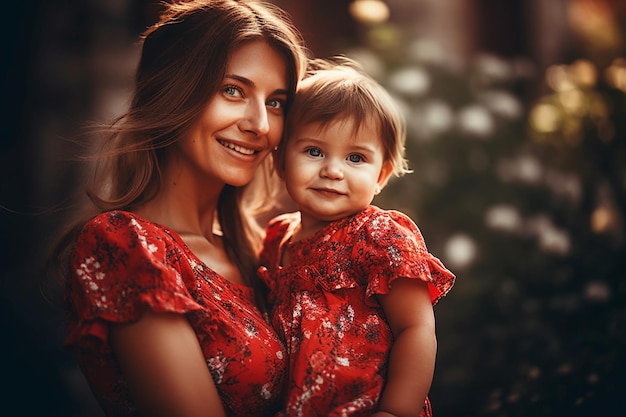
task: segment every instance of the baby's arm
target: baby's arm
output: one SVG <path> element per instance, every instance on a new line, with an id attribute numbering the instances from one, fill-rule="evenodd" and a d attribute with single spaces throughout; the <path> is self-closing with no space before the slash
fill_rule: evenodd
<path id="1" fill-rule="evenodd" d="M 431 385 L 434 371 L 437 346 L 434 315 L 427 284 L 419 279 L 400 278 L 392 282 L 390 293 L 377 295 L 394 336 L 394 342 L 389 356 L 387 382 L 379 400 L 378 411 L 371 417 L 394 416 L 419 416 Z"/>

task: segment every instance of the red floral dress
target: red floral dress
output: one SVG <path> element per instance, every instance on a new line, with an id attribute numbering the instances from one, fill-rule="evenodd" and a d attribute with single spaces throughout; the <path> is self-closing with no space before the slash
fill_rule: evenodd
<path id="1" fill-rule="evenodd" d="M 109 323 L 126 323 L 136 321 L 145 307 L 154 311 L 185 314 L 196 334 L 228 416 L 234 417 L 273 416 L 280 402 L 287 367 L 284 346 L 273 329 L 255 306 L 251 288 L 230 282 L 203 264 L 188 248 L 175 232 L 128 212 L 114 211 L 99 215 L 86 224 L 78 238 L 72 258 L 72 272 L 67 282 L 68 330 L 66 345 L 71 347 L 103 410 L 110 416 L 136 416 L 125 380 L 120 371 L 109 343 Z"/>
<path id="2" fill-rule="evenodd" d="M 428 252 L 421 234 L 414 222 L 401 213 L 370 206 L 355 215 L 331 223 L 309 238 L 292 242 L 293 233 L 300 222 L 300 213 L 289 213 L 276 217 L 268 226 L 259 273 L 270 289 L 269 300 L 274 305 L 271 313 L 272 323 L 286 342 L 289 359 L 287 404 L 280 416 L 368 416 L 375 408 L 385 380 L 387 357 L 394 339 L 375 295 L 388 293 L 392 281 L 400 276 L 427 281 L 433 305 L 453 287 L 455 277 L 440 261 Z M 280 253 L 289 248 L 290 266 L 280 266 Z M 430 402 L 426 399 L 422 416 L 431 416 Z"/>

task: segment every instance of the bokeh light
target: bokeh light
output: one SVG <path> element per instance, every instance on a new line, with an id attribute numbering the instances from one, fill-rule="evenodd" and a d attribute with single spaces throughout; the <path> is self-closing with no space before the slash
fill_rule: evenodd
<path id="1" fill-rule="evenodd" d="M 389 17 L 389 8 L 382 0 L 354 0 L 349 7 L 350 12 L 355 19 L 360 22 L 369 24 L 374 23 L 378 23 L 386 21 Z"/>
<path id="2" fill-rule="evenodd" d="M 459 270 L 463 270 L 469 267 L 474 262 L 477 255 L 478 249 L 475 241 L 468 235 L 459 233 L 449 238 L 445 250 L 445 255 L 452 268 Z"/>

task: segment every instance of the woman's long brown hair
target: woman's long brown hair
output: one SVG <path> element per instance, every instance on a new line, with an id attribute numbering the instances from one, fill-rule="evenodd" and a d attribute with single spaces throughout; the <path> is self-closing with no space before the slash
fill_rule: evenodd
<path id="1" fill-rule="evenodd" d="M 112 122 L 102 148 L 93 158 L 94 170 L 86 189 L 90 204 L 61 236 L 51 255 L 52 269 L 56 276 L 65 278 L 72 246 L 79 231 L 90 218 L 99 213 L 112 210 L 132 210 L 154 198 L 161 184 L 161 166 L 170 146 L 186 133 L 199 117 L 206 104 L 217 91 L 223 78 L 228 58 L 234 49 L 248 41 L 263 39 L 285 57 L 288 65 L 289 102 L 293 97 L 297 83 L 304 71 L 307 54 L 302 37 L 283 10 L 269 3 L 229 0 L 176 1 L 166 6 L 157 23 L 146 30 L 142 37 L 142 52 L 135 79 L 135 88 L 128 111 Z M 225 186 L 218 200 L 217 215 L 228 256 L 239 268 L 244 279 L 256 289 L 261 288 L 255 276 L 260 239 L 258 226 L 248 211 L 248 207 L 264 207 L 259 202 L 244 198 L 244 192 L 253 187 L 266 187 L 262 181 L 254 181 L 251 185 L 244 187 Z M 250 195 L 269 195 L 265 192 L 254 192 Z M 261 169 L 267 169 L 271 163 L 264 163 Z"/>

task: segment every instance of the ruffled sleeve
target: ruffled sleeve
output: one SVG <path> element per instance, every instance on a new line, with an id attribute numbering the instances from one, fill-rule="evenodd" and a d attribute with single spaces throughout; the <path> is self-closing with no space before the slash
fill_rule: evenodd
<path id="1" fill-rule="evenodd" d="M 78 238 L 71 259 L 71 272 L 67 285 L 66 298 L 70 310 L 69 330 L 66 345 L 76 344 L 83 336 L 91 335 L 105 342 L 108 338 L 108 322 L 124 323 L 136 321 L 146 308 L 159 312 L 187 313 L 202 308 L 189 293 L 184 281 L 189 278 L 189 273 L 184 272 L 190 265 L 181 262 L 180 253 L 172 237 L 156 225 L 141 219 L 127 212 L 111 212 L 101 214 L 85 225 Z"/>
<path id="2" fill-rule="evenodd" d="M 272 219 L 268 224 L 266 228 L 261 252 L 259 256 L 260 266 L 257 271 L 260 278 L 267 286 L 272 293 L 277 290 L 276 271 L 279 267 L 280 261 L 281 248 L 285 240 L 290 236 L 289 232 L 299 221 L 299 213 L 293 212 L 279 215 Z"/>
<path id="3" fill-rule="evenodd" d="M 422 235 L 415 223 L 407 216 L 397 211 L 384 211 L 380 210 L 371 215 L 360 230 L 358 238 L 358 243 L 353 250 L 353 255 L 360 265 L 367 269 L 368 281 L 366 291 L 368 302 L 375 303 L 371 298 L 376 294 L 383 294 L 388 293 L 392 282 L 399 277 L 419 279 L 428 283 L 431 301 L 434 305 L 447 294 L 454 284 L 455 277 L 443 264 L 440 260 L 428 252 Z"/>

